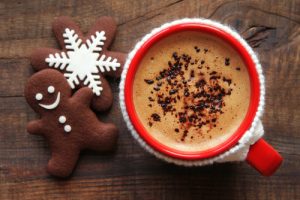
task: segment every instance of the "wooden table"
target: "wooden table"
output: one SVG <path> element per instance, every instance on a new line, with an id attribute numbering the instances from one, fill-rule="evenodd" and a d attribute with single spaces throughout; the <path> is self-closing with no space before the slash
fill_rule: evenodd
<path id="1" fill-rule="evenodd" d="M 240 199 L 274 199 L 295 200 L 300 198 L 300 68 L 300 0 L 293 0 L 209 1 L 188 0 L 140 1 L 127 0 L 123 1 L 94 1 L 26 0 L 22 1 L 2 0 L 0 4 L 0 199 Z M 25 129 L 27 122 L 38 117 L 25 102 L 23 95 L 24 84 L 32 73 L 28 57 L 33 49 L 40 47 L 59 47 L 51 30 L 51 23 L 54 18 L 63 15 L 72 16 L 86 32 L 90 26 L 99 16 L 112 15 L 118 23 L 118 33 L 111 49 L 128 52 L 138 40 L 153 28 L 171 20 L 187 17 L 203 17 L 217 20 L 233 27 L 245 37 L 260 57 L 266 79 L 266 109 L 263 119 L 266 134 L 265 138 L 281 153 L 285 160 L 279 171 L 270 178 L 263 177 L 244 163 L 221 164 L 198 168 L 184 168 L 164 163 L 145 152 L 132 138 L 123 122 L 118 104 L 118 80 L 110 79 L 115 98 L 113 107 L 109 112 L 99 115 L 102 121 L 113 121 L 121 129 L 118 150 L 113 154 L 102 155 L 87 151 L 83 153 L 72 177 L 67 180 L 56 179 L 48 175 L 44 170 L 50 153 L 46 143 L 41 137 L 29 135 Z"/>

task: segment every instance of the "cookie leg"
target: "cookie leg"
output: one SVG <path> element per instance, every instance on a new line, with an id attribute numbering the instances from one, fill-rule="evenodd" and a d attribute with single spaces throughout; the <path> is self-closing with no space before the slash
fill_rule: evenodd
<path id="1" fill-rule="evenodd" d="M 47 170 L 49 174 L 59 177 L 68 177 L 72 172 L 75 167 L 77 161 L 79 156 L 79 150 L 75 149 L 64 149 L 58 150 L 60 149 L 56 149 L 54 150 L 53 150 L 51 158 L 48 163 Z"/>
<path id="2" fill-rule="evenodd" d="M 94 132 L 91 132 L 88 136 L 88 140 L 86 144 L 86 148 L 97 151 L 108 151 L 113 150 L 116 146 L 118 135 L 118 131 L 117 127 L 113 124 L 107 123 L 101 123 Z"/>

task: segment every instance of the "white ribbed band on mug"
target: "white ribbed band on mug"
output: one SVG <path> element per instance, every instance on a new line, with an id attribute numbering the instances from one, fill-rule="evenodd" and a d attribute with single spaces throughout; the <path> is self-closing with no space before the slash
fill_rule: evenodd
<path id="1" fill-rule="evenodd" d="M 133 50 L 129 53 L 121 76 L 120 89 L 119 97 L 122 114 L 128 128 L 132 135 L 144 149 L 157 157 L 166 161 L 172 163 L 179 165 L 190 166 L 200 166 L 212 164 L 216 162 L 220 162 L 241 161 L 245 160 L 249 150 L 250 145 L 254 144 L 255 142 L 263 136 L 264 132 L 262 124 L 259 118 L 262 116 L 264 108 L 265 94 L 264 78 L 262 68 L 260 63 L 256 55 L 252 49 L 242 37 L 235 31 L 231 28 L 214 21 L 206 19 L 196 18 L 186 18 L 164 24 L 161 26 L 152 30 L 149 34 L 145 35 L 135 46 Z M 260 88 L 260 94 L 259 105 L 254 119 L 249 130 L 243 135 L 236 145 L 219 155 L 211 158 L 198 160 L 183 160 L 171 157 L 161 153 L 157 151 L 147 144 L 139 135 L 136 131 L 128 115 L 125 105 L 124 89 L 126 76 L 130 64 L 132 59 L 140 47 L 151 37 L 162 30 L 175 25 L 184 23 L 199 23 L 214 26 L 228 33 L 233 37 L 240 42 L 250 55 L 255 64 L 255 66 L 259 76 Z"/>

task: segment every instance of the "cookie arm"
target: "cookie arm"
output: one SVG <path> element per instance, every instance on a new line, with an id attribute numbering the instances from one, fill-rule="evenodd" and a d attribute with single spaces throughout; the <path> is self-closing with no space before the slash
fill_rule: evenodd
<path id="1" fill-rule="evenodd" d="M 50 54 L 57 54 L 55 53 L 61 54 L 62 51 L 56 49 L 48 48 L 40 48 L 36 50 L 30 55 L 30 60 L 32 68 L 36 71 L 39 71 L 48 68 L 50 68 L 47 62 L 46 63 L 46 58 L 48 58 Z"/>
<path id="2" fill-rule="evenodd" d="M 87 138 L 85 140 L 85 148 L 97 151 L 111 151 L 115 149 L 117 141 L 118 135 L 118 130 L 116 126 L 114 124 L 108 123 L 99 122 L 99 124 L 97 128 L 89 133 Z"/>
<path id="3" fill-rule="evenodd" d="M 43 133 L 43 124 L 41 119 L 38 120 L 30 121 L 27 126 L 27 129 L 28 133 L 38 135 L 42 135 Z"/>
<path id="4" fill-rule="evenodd" d="M 80 102 L 88 106 L 90 106 L 91 101 L 93 96 L 93 93 L 91 89 L 87 87 L 85 87 L 80 89 L 73 95 L 72 100 L 76 102 Z"/>

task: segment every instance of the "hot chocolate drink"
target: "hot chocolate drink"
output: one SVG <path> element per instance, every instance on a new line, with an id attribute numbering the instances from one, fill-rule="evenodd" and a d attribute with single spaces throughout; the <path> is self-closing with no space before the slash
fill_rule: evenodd
<path id="1" fill-rule="evenodd" d="M 246 66 L 238 52 L 232 47 L 224 41 L 214 36 L 194 31 L 183 31 L 171 35 L 154 44 L 147 52 L 141 61 L 135 75 L 133 87 L 133 96 L 134 106 L 139 119 L 147 131 L 154 139 L 168 147 L 183 151 L 190 152 L 207 150 L 224 142 L 236 131 L 245 117 L 249 106 L 250 98 L 250 83 L 248 71 Z"/>

